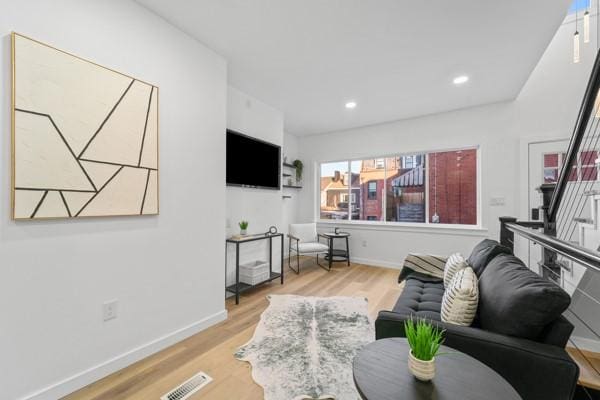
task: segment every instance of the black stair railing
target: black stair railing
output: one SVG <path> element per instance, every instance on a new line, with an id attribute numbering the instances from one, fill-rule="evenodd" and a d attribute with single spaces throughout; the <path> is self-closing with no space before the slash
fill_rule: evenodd
<path id="1" fill-rule="evenodd" d="M 547 219 L 550 221 L 555 221 L 569 181 L 573 167 L 577 162 L 580 149 L 588 131 L 593 124 L 588 123 L 593 114 L 597 104 L 597 98 L 600 87 L 600 49 L 597 54 L 590 78 L 588 83 L 576 122 L 575 126 L 561 170 L 547 212 Z"/>
<path id="2" fill-rule="evenodd" d="M 595 245 L 593 249 L 583 247 L 582 237 L 575 237 L 580 223 L 591 223 L 593 228 L 600 228 L 600 221 L 590 221 L 584 214 L 585 207 L 590 205 L 590 193 L 600 195 L 598 188 L 598 168 L 600 162 L 600 103 L 598 96 L 600 89 L 600 50 L 597 55 L 562 165 L 556 183 L 541 185 L 538 190 L 542 195 L 542 205 L 538 208 L 544 221 L 519 221 L 513 217 L 500 217 L 500 242 L 514 251 L 515 235 L 539 245 L 541 249 L 541 260 L 537 266 L 539 274 L 566 289 L 571 295 L 573 301 L 564 315 L 576 326 L 569 345 L 571 353 L 582 369 L 587 369 L 587 377 L 595 375 L 595 383 L 581 382 L 583 386 L 597 387 L 600 381 L 600 369 L 590 356 L 593 352 L 595 358 L 600 358 L 600 321 L 597 317 L 600 313 L 600 253 Z M 600 201 L 597 202 L 595 217 L 600 219 Z"/>

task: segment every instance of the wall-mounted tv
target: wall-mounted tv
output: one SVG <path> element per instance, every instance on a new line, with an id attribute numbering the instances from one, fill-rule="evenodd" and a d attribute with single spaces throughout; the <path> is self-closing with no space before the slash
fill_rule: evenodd
<path id="1" fill-rule="evenodd" d="M 280 146 L 250 137 L 231 130 L 227 130 L 226 137 L 226 182 L 228 186 L 239 186 L 280 190 L 281 167 L 280 160 Z"/>

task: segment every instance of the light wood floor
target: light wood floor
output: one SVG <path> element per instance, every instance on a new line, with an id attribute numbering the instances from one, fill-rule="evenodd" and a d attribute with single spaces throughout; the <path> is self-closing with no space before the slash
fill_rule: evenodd
<path id="1" fill-rule="evenodd" d="M 217 399 L 238 400 L 263 399 L 263 389 L 252 381 L 250 364 L 236 360 L 233 356 L 236 349 L 250 340 L 261 314 L 268 305 L 265 295 L 272 293 L 281 294 L 296 294 L 310 296 L 359 296 L 369 298 L 369 314 L 374 319 L 379 309 L 391 309 L 402 289 L 397 285 L 398 270 L 379 268 L 356 264 L 346 265 L 338 262 L 330 273 L 320 268 L 310 259 L 303 259 L 301 275 L 297 275 L 286 268 L 285 285 L 276 281 L 243 294 L 238 306 L 230 299 L 225 303 L 229 313 L 227 320 L 86 387 L 64 398 L 68 400 L 119 400 L 123 399 L 146 400 L 158 399 L 164 394 L 199 371 L 204 371 L 215 380 L 189 399 Z"/>
<path id="2" fill-rule="evenodd" d="M 578 365 L 580 369 L 580 373 L 578 383 L 582 386 L 596 390 L 600 390 L 600 374 L 597 372 L 600 371 L 600 353 L 597 353 L 584 350 L 578 350 L 571 347 L 567 347 L 568 352 L 572 358 Z"/>

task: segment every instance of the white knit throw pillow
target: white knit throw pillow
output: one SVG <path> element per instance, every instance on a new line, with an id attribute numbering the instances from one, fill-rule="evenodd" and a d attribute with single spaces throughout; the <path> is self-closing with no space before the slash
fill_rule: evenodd
<path id="1" fill-rule="evenodd" d="M 470 326 L 474 319 L 477 311 L 479 294 L 478 287 L 478 279 L 471 267 L 467 267 L 457 272 L 454 276 L 449 286 L 444 293 L 441 310 L 441 319 L 444 322 L 465 326 Z"/>
<path id="2" fill-rule="evenodd" d="M 467 267 L 468 265 L 466 261 L 463 256 L 459 253 L 455 253 L 448 258 L 444 267 L 444 287 L 447 288 L 450 284 L 451 280 L 458 271 Z"/>

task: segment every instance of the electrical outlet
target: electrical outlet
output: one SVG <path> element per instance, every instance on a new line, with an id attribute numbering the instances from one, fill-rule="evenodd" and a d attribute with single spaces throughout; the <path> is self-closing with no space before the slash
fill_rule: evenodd
<path id="1" fill-rule="evenodd" d="M 364 240 L 362 242 L 362 247 L 367 247 L 367 242 L 368 241 Z"/>
<path id="2" fill-rule="evenodd" d="M 114 300 L 108 301 L 104 303 L 103 304 L 103 320 L 106 321 L 111 320 L 117 318 L 118 310 L 118 300 Z"/>
<path id="3" fill-rule="evenodd" d="M 490 199 L 490 206 L 504 206 L 506 203 L 506 199 L 503 197 L 493 197 L 491 198 Z"/>

